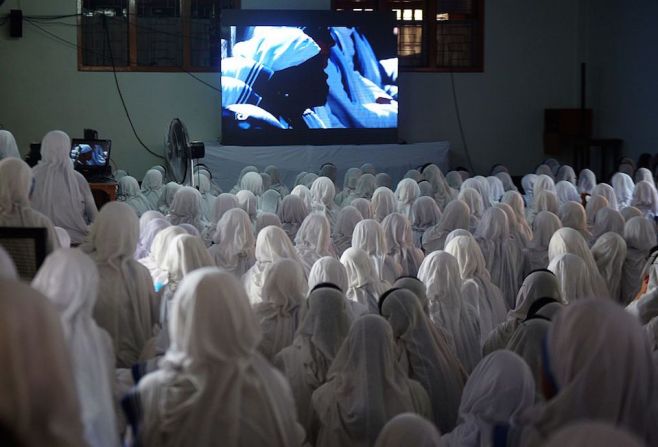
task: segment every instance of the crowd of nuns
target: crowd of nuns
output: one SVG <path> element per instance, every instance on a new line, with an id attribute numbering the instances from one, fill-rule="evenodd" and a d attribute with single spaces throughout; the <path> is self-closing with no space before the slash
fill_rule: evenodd
<path id="1" fill-rule="evenodd" d="M 656 226 L 658 199 L 651 156 L 622 160 L 611 179 L 598 179 L 588 168 L 578 172 L 551 159 L 521 179 L 520 192 L 504 166 L 496 164 L 487 178 L 458 169 L 444 174 L 434 163 L 410 171 L 397 183 L 368 163 L 349 169 L 338 184 L 335 165 L 325 163 L 318 173 L 301 172 L 292 186 L 283 184 L 276 166 L 243 168 L 232 191 L 222 193 L 206 170 L 198 169 L 198 189 L 166 181 L 166 171 L 157 165 L 141 181 L 117 171 L 119 198 L 97 210 L 87 184 L 70 162 L 70 138 L 60 130 L 47 133 L 41 143 L 42 160 L 32 169 L 20 159 L 12 134 L 0 130 L 0 226 L 46 228 L 48 255 L 31 283 L 19 281 L 12 259 L 0 248 L 0 444 L 4 446 L 97 447 L 250 446 L 658 446 L 658 276 Z"/>

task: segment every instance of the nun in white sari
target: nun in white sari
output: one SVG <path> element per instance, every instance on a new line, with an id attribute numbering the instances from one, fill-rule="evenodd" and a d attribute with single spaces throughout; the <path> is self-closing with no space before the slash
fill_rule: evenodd
<path id="1" fill-rule="evenodd" d="M 528 316 L 528 313 L 533 304 L 537 301 L 544 298 L 549 298 L 562 303 L 562 297 L 560 283 L 555 274 L 547 270 L 538 270 L 529 274 L 524 280 L 522 285 L 517 294 L 515 307 L 508 312 L 506 321 L 498 325 L 489 335 L 483 347 L 483 354 L 488 354 L 499 349 L 504 349 L 518 327 Z"/>
<path id="2" fill-rule="evenodd" d="M 175 194 L 167 218 L 172 225 L 178 225 L 184 223 L 192 224 L 200 233 L 204 228 L 204 220 L 202 216 L 201 203 L 201 194 L 194 188 L 183 185 Z"/>
<path id="3" fill-rule="evenodd" d="M 100 277 L 98 298 L 93 311 L 95 322 L 112 337 L 117 367 L 130 367 L 137 361 L 147 343 L 153 336 L 156 311 L 158 303 L 149 271 L 133 257 L 136 247 L 138 235 L 138 220 L 136 215 L 128 205 L 118 202 L 110 202 L 103 207 L 92 227 L 87 240 L 80 248 L 96 262 Z"/>
<path id="4" fill-rule="evenodd" d="M 370 219 L 364 219 L 355 226 L 352 239 L 352 247 L 359 248 L 366 252 L 370 258 L 376 274 L 380 280 L 392 284 L 402 273 L 402 268 L 393 256 L 388 255 L 388 248 L 383 228 L 376 220 Z"/>
<path id="5" fill-rule="evenodd" d="M 413 203 L 410 221 L 412 226 L 414 243 L 417 248 L 421 249 L 423 236 L 426 231 L 438 224 L 442 214 L 438 206 L 432 197 L 424 196 L 419 196 Z"/>
<path id="6" fill-rule="evenodd" d="M 92 313 L 98 292 L 99 274 L 94 262 L 80 250 L 60 249 L 48 256 L 32 283 L 32 287 L 41 292 L 52 302 L 59 314 L 71 357 L 77 392 L 80 403 L 81 417 L 84 428 L 85 441 L 92 447 L 118 447 L 119 439 L 114 408 L 113 387 L 114 375 L 114 357 L 111 340 L 107 333 L 97 326 L 92 317 Z"/>
<path id="7" fill-rule="evenodd" d="M 413 205 L 420 195 L 420 189 L 416 181 L 412 179 L 406 178 L 398 183 L 395 193 L 396 198 L 398 203 L 398 207 L 397 211 L 401 213 L 411 221 L 413 218 Z"/>
<path id="8" fill-rule="evenodd" d="M 8 157 L 0 161 L 0 226 L 13 227 L 46 228 L 46 252 L 49 253 L 60 246 L 53 224 L 48 217 L 30 207 L 30 192 L 33 182 L 33 176 L 32 171 L 26 163 L 18 158 Z"/>
<path id="9" fill-rule="evenodd" d="M 298 231 L 295 238 L 295 249 L 300 260 L 304 268 L 305 276 L 307 276 L 315 262 L 323 256 L 333 256 L 333 250 L 331 246 L 330 229 L 330 225 L 328 220 L 324 214 L 316 213 L 312 213 L 307 216 Z"/>
<path id="10" fill-rule="evenodd" d="M 631 206 L 635 207 L 641 211 L 646 218 L 653 219 L 658 215 L 658 195 L 654 184 L 644 180 L 636 183 L 631 202 Z"/>
<path id="11" fill-rule="evenodd" d="M 143 214 L 151 209 L 149 201 L 142 193 L 139 185 L 136 179 L 130 176 L 123 176 L 118 182 L 117 200 L 125 203 L 130 206 L 134 210 L 138 217 L 141 217 Z"/>
<path id="12" fill-rule="evenodd" d="M 167 215 L 169 212 L 176 192 L 182 187 L 180 184 L 174 182 L 170 182 L 165 185 L 162 193 L 158 202 L 158 206 L 157 208 L 162 214 Z"/>
<path id="13" fill-rule="evenodd" d="M 398 205 L 395 195 L 389 188 L 381 186 L 377 188 L 373 194 L 371 201 L 372 218 L 380 223 L 390 214 L 397 211 Z"/>
<path id="14" fill-rule="evenodd" d="M 393 259 L 401 268 L 401 272 L 399 276 L 416 276 L 421 263 L 424 257 L 423 251 L 415 247 L 412 237 L 411 226 L 408 219 L 403 215 L 397 212 L 389 215 L 383 220 L 382 224 L 384 231 L 388 253 Z"/>
<path id="15" fill-rule="evenodd" d="M 623 237 L 616 233 L 612 232 L 608 232 L 601 235 L 596 241 L 591 250 L 594 259 L 601 274 L 605 280 L 612 299 L 623 304 L 621 292 L 623 268 L 627 255 L 627 247 Z"/>
<path id="16" fill-rule="evenodd" d="M 64 228 L 69 234 L 73 243 L 78 244 L 82 242 L 89 231 L 88 225 L 95 219 L 98 213 L 89 185 L 85 178 L 74 170 L 70 157 L 71 141 L 68 135 L 61 131 L 55 131 L 47 132 L 41 143 L 41 161 L 33 168 L 34 178 L 34 190 L 32 194 L 32 207 L 47 216 L 54 225 Z"/>
<path id="17" fill-rule="evenodd" d="M 516 219 L 519 230 L 522 234 L 526 243 L 533 238 L 533 233 L 526 219 L 525 207 L 522 195 L 516 191 L 508 191 L 503 195 L 502 203 L 509 205 L 512 209 L 516 217 Z"/>
<path id="18" fill-rule="evenodd" d="M 558 314 L 549 330 L 545 345 L 544 368 L 548 392 L 546 403 L 540 403 L 522 415 L 518 422 L 524 426 L 521 432 L 512 437 L 512 445 L 538 447 L 555 433 L 570 424 L 587 420 L 605 422 L 626 430 L 647 441 L 649 432 L 655 425 L 654 414 L 651 410 L 655 377 L 647 341 L 637 321 L 616 304 L 606 300 L 585 300 L 571 304 Z"/>
<path id="19" fill-rule="evenodd" d="M 470 213 L 468 205 L 463 200 L 454 200 L 446 206 L 442 215 L 437 224 L 425 231 L 422 238 L 422 247 L 426 254 L 435 251 L 444 249 L 446 238 L 452 231 L 458 229 L 469 230 L 470 226 Z"/>
<path id="20" fill-rule="evenodd" d="M 349 330 L 351 322 L 344 295 L 339 291 L 330 287 L 320 287 L 310 293 L 307 302 L 307 310 L 305 315 L 291 345 L 283 349 L 274 359 L 274 363 L 284 374 L 289 381 L 296 405 L 298 419 L 308 434 L 313 431 L 312 422 L 313 410 L 311 404 L 311 397 L 314 391 L 326 382 L 329 369 Z"/>
<path id="21" fill-rule="evenodd" d="M 169 327 L 172 343 L 160 365 L 160 370 L 144 377 L 135 392 L 127 398 L 126 407 L 142 409 L 139 415 L 128 415 L 139 420 L 138 440 L 143 447 L 214 446 L 220 439 L 223 446 L 301 446 L 304 438 L 303 431 L 296 421 L 293 398 L 286 380 L 264 360 L 256 350 L 262 335 L 243 288 L 232 275 L 214 268 L 204 268 L 186 276 L 175 295 Z"/>
<path id="22" fill-rule="evenodd" d="M 464 388 L 459 409 L 459 418 L 457 427 L 451 432 L 442 437 L 447 446 L 462 447 L 470 447 L 493 446 L 496 426 L 503 426 L 513 423 L 514 419 L 534 404 L 535 398 L 535 385 L 531 370 L 522 358 L 510 351 L 500 350 L 490 354 L 481 361 L 469 377 Z"/>
<path id="23" fill-rule="evenodd" d="M 5 445 L 18 446 L 81 447 L 89 445 L 83 435 L 83 426 L 72 364 L 60 316 L 51 303 L 40 293 L 23 282 L 9 279 L 0 279 L 0 362 L 3 366 L 0 370 L 0 418 L 2 422 Z M 15 444 L 11 441 L 14 434 Z"/>
<path id="24" fill-rule="evenodd" d="M 615 192 L 617 199 L 619 210 L 631 205 L 635 185 L 632 179 L 629 175 L 622 172 L 616 172 L 611 179 L 612 186 Z"/>
<path id="25" fill-rule="evenodd" d="M 451 255 L 441 250 L 430 254 L 425 258 L 419 270 L 418 277 L 426 286 L 426 292 L 429 299 L 429 309 L 432 322 L 451 336 L 455 346 L 457 356 L 467 372 L 471 371 L 480 360 L 481 356 L 480 341 L 480 327 L 476 309 L 466 302 L 462 294 L 462 281 L 460 275 L 458 261 Z"/>
<path id="26" fill-rule="evenodd" d="M 482 198 L 478 191 L 472 188 L 466 188 L 461 190 L 458 197 L 460 200 L 467 204 L 470 212 L 469 215 L 469 225 L 467 229 L 473 233 L 474 233 L 484 212 L 484 208 Z"/>
<path id="27" fill-rule="evenodd" d="M 412 445 L 418 447 L 446 447 L 437 428 L 428 420 L 414 413 L 403 413 L 389 420 L 380 433 L 374 447 L 399 447 L 407 445 Z"/>
<path id="28" fill-rule="evenodd" d="M 217 224 L 226 212 L 234 208 L 239 208 L 237 197 L 235 195 L 227 193 L 222 193 L 214 200 L 211 212 L 206 226 L 201 234 L 203 239 L 207 245 L 211 245 L 213 237 L 216 231 Z"/>
<path id="29" fill-rule="evenodd" d="M 347 312 L 350 319 L 350 323 L 360 316 L 368 313 L 368 306 L 360 303 L 353 294 L 352 299 L 348 299 L 347 294 L 350 288 L 350 278 L 348 278 L 348 273 L 345 266 L 336 258 L 327 256 L 322 258 L 315 262 L 309 274 L 308 283 L 308 290 L 313 291 L 317 286 L 330 284 L 336 287 L 342 292 L 346 305 Z"/>
<path id="30" fill-rule="evenodd" d="M 441 431 L 447 432 L 454 428 L 457 418 L 457 411 L 461 394 L 466 378 L 466 374 L 460 362 L 448 345 L 447 341 L 437 330 L 423 311 L 418 300 L 411 291 L 404 289 L 394 289 L 385 296 L 381 304 L 381 315 L 390 322 L 398 348 L 398 362 L 409 373 L 409 377 L 421 383 L 427 392 L 432 406 L 433 421 Z"/>
<path id="31" fill-rule="evenodd" d="M 578 202 L 566 202 L 560 206 L 559 213 L 559 217 L 563 227 L 571 228 L 579 232 L 587 242 L 593 237 L 588 228 L 588 217 L 584 207 Z"/>
<path id="32" fill-rule="evenodd" d="M 334 202 L 335 194 L 335 187 L 332 181 L 326 177 L 319 177 L 312 183 L 310 190 L 313 198 L 312 205 L 313 211 L 323 213 L 333 227 L 336 223 L 338 208 Z"/>
<path id="33" fill-rule="evenodd" d="M 548 266 L 548 270 L 552 272 L 558 279 L 560 284 L 563 301 L 567 304 L 590 298 L 601 298 L 596 292 L 590 279 L 590 273 L 585 262 L 582 258 L 572 253 L 564 253 L 553 258 Z"/>
<path id="34" fill-rule="evenodd" d="M 525 262 L 521 241 L 513 238 L 510 233 L 510 224 L 504 211 L 493 206 L 487 210 L 479 224 L 474 235 L 484 257 L 487 269 L 490 273 L 492 282 L 498 286 L 503 294 L 508 310 L 513 307 L 516 294 L 522 281 Z"/>
<path id="35" fill-rule="evenodd" d="M 259 322 L 263 336 L 258 349 L 265 358 L 271 362 L 281 350 L 291 345 L 304 315 L 305 301 L 307 289 L 307 282 L 302 267 L 296 262 L 290 259 L 282 259 L 273 263 L 269 268 L 262 295 L 263 301 L 254 305 L 254 312 Z"/>
<path id="36" fill-rule="evenodd" d="M 604 207 L 598 211 L 594 219 L 592 230 L 592 236 L 589 242 L 593 245 L 600 236 L 608 232 L 613 232 L 623 237 L 625 224 L 624 218 L 619 211 L 606 207 Z"/>
<path id="37" fill-rule="evenodd" d="M 360 212 L 354 206 L 345 206 L 338 214 L 337 222 L 333 229 L 332 238 L 332 242 L 338 256 L 342 255 L 344 251 L 351 247 L 354 228 L 363 218 Z"/>
<path id="38" fill-rule="evenodd" d="M 287 235 L 280 227 L 270 226 L 263 229 L 258 235 L 256 240 L 255 255 L 256 260 L 254 264 L 242 277 L 242 281 L 245 287 L 249 301 L 252 305 L 257 303 L 263 301 L 262 295 L 263 289 L 266 279 L 268 267 L 273 263 L 281 259 L 290 259 L 301 263 L 295 249 Z"/>
<path id="39" fill-rule="evenodd" d="M 163 177 L 159 170 L 151 169 L 147 171 L 142 180 L 141 191 L 149 204 L 149 209 L 153 210 L 157 210 L 160 197 L 164 191 Z"/>
<path id="40" fill-rule="evenodd" d="M 340 261 L 346 269 L 348 281 L 348 288 L 345 294 L 348 299 L 359 303 L 366 308 L 371 313 L 378 313 L 379 309 L 378 305 L 379 297 L 388 289 L 388 284 L 381 281 L 377 275 L 370 258 L 364 250 L 353 247 L 346 250 L 341 257 Z"/>
<path id="41" fill-rule="evenodd" d="M 279 208 L 278 215 L 281 222 L 281 226 L 289 237 L 291 241 L 294 241 L 299 228 L 309 212 L 302 198 L 296 195 L 288 195 L 283 200 Z"/>
<path id="42" fill-rule="evenodd" d="M 550 241 L 554 233 L 562 226 L 559 218 L 553 213 L 546 211 L 541 211 L 536 217 L 532 225 L 533 238 L 529 241 L 525 250 L 525 254 L 527 263 L 525 273 L 527 274 L 534 270 L 547 268 L 549 263 L 548 254 L 548 249 Z"/>
<path id="43" fill-rule="evenodd" d="M 227 211 L 218 222 L 215 233 L 213 237 L 213 244 L 208 250 L 210 254 L 214 259 L 217 266 L 233 274 L 239 278 L 243 275 L 252 267 L 255 262 L 254 249 L 255 251 L 255 238 L 253 233 L 250 219 L 246 212 L 240 208 L 234 208 Z"/>
<path id="44" fill-rule="evenodd" d="M 373 446 L 381 430 L 390 419 L 401 413 L 412 412 L 431 418 L 431 409 L 427 393 L 419 383 L 409 378 L 406 372 L 396 360 L 396 349 L 390 325 L 381 317 L 374 315 L 367 315 L 360 318 L 354 323 L 336 356 L 327 375 L 327 382 L 315 391 L 312 396 L 312 404 L 319 427 L 315 443 L 315 447 L 330 447 L 339 446 L 352 447 Z"/>
<path id="45" fill-rule="evenodd" d="M 5 130 L 0 130 L 0 160 L 7 158 L 15 158 L 20 159 L 20 155 L 14 136 L 9 131 Z"/>
<path id="46" fill-rule="evenodd" d="M 622 304 L 628 304 L 635 298 L 641 287 L 642 283 L 642 279 L 641 274 L 645 264 L 647 256 L 652 248 L 657 245 L 656 231 L 656 227 L 653 221 L 642 217 L 634 217 L 626 222 L 624 232 L 624 237 L 627 247 L 627 252 L 623 267 L 621 289 Z"/>
<path id="47" fill-rule="evenodd" d="M 480 342 L 483 346 L 489 333 L 499 324 L 504 321 L 507 310 L 502 293 L 498 287 L 491 282 L 490 275 L 486 268 L 486 264 L 478 244 L 472 236 L 457 236 L 447 244 L 445 251 L 455 257 L 459 264 L 461 277 L 463 282 L 462 293 L 468 303 L 476 309 L 480 324 Z"/>

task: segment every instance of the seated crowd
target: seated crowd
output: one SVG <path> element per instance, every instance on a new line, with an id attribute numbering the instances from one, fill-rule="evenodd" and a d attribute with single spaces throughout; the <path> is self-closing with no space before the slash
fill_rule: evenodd
<path id="1" fill-rule="evenodd" d="M 656 226 L 658 199 L 651 158 L 622 159 L 612 179 L 598 179 L 589 168 L 578 173 L 551 158 L 516 184 L 503 164 L 494 166 L 487 178 L 461 169 L 444 173 L 434 163 L 408 171 L 398 183 L 368 163 L 349 169 L 339 184 L 335 165 L 324 163 L 318 172 L 301 172 L 291 185 L 284 184 L 276 166 L 243 168 L 229 193 L 222 192 L 207 169 L 197 168 L 198 188 L 171 183 L 161 165 L 148 170 L 141 181 L 117 170 L 118 199 L 97 210 L 88 185 L 69 160 L 70 138 L 57 130 L 43 137 L 40 162 L 32 169 L 20 159 L 13 136 L 0 130 L 0 227 L 45 227 L 48 255 L 30 285 L 19 279 L 11 257 L 0 249 L 0 444 L 22 446 L 334 446 L 471 446 L 658 445 L 658 276 Z"/>

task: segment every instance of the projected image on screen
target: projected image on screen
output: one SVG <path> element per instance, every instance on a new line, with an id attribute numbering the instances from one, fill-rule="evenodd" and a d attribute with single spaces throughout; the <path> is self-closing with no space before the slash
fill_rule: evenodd
<path id="1" fill-rule="evenodd" d="M 221 86 L 222 90 L 222 133 L 232 134 L 252 130 L 269 131 L 273 130 L 302 131 L 326 129 L 397 129 L 398 118 L 397 58 L 395 52 L 395 38 L 392 28 L 383 30 L 374 26 L 327 26 L 323 24 L 302 26 L 222 26 Z"/>
<path id="2" fill-rule="evenodd" d="M 107 165 L 108 153 L 101 143 L 81 143 L 79 144 L 74 144 L 70 153 L 70 158 L 73 160 L 74 166 L 89 167 L 101 167 Z"/>

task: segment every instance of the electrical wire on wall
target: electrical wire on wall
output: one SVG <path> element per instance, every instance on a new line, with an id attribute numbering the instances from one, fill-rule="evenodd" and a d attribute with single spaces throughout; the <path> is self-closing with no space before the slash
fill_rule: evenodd
<path id="1" fill-rule="evenodd" d="M 473 174 L 475 173 L 474 166 L 471 159 L 470 154 L 466 140 L 462 122 L 455 84 L 454 73 L 450 71 L 451 84 L 452 88 L 453 100 L 457 121 L 466 159 L 470 169 Z"/>

